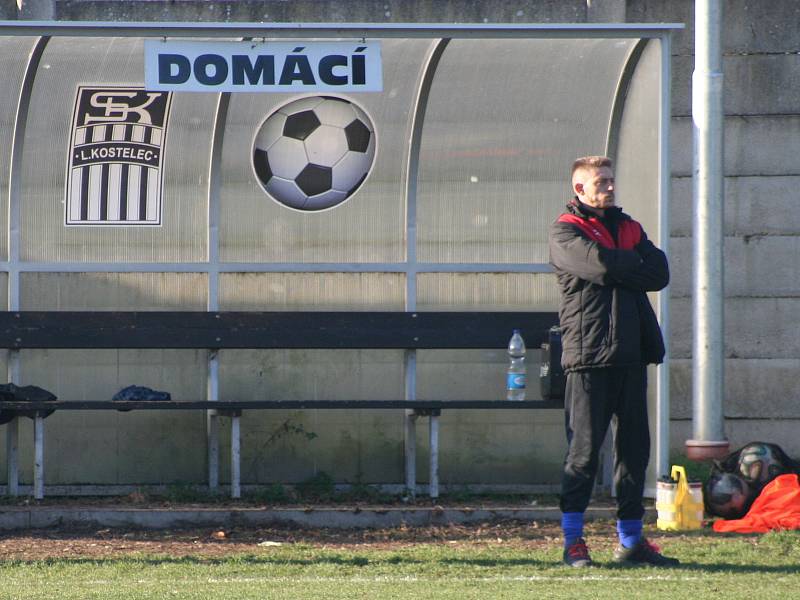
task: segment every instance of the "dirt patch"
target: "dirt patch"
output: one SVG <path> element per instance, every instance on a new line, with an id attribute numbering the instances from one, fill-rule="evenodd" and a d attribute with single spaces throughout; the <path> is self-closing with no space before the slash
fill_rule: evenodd
<path id="1" fill-rule="evenodd" d="M 0 535 L 0 560 L 40 560 L 58 558 L 111 558 L 140 554 L 176 557 L 190 556 L 214 558 L 237 554 L 261 554 L 281 545 L 299 543 L 326 548 L 390 550 L 421 543 L 445 544 L 452 546 L 500 545 L 522 548 L 546 548 L 560 545 L 560 528 L 557 522 L 539 522 L 503 521 L 461 525 L 348 530 L 332 529 L 271 528 L 150 530 L 101 529 L 61 529 L 13 532 Z M 593 534 L 593 548 L 610 547 L 615 540 L 612 523 L 589 523 L 586 534 Z"/>
<path id="2" fill-rule="evenodd" d="M 56 558 L 110 558 L 141 554 L 177 557 L 190 556 L 214 558 L 237 554 L 261 554 L 281 545 L 301 543 L 318 547 L 391 549 L 423 543 L 446 544 L 451 546 L 502 545 L 529 548 L 555 547 L 561 545 L 561 530 L 558 521 L 531 521 L 505 520 L 493 522 L 420 526 L 403 526 L 381 529 L 302 528 L 288 525 L 264 528 L 248 527 L 224 529 L 201 528 L 162 530 L 80 527 L 0 532 L 0 560 L 40 560 Z M 471 510 L 501 508 L 533 508 L 556 505 L 553 496 L 499 496 L 473 497 L 466 501 L 460 498 L 418 498 L 412 502 L 399 501 L 379 504 L 363 501 L 340 503 L 261 503 L 246 499 L 234 501 L 223 498 L 201 502 L 176 502 L 135 493 L 125 497 L 53 497 L 38 501 L 23 497 L 12 502 L 6 497 L 6 507 L 123 508 L 150 509 L 248 509 L 291 508 L 304 510 L 330 508 L 354 511 L 394 507 Z M 587 534 L 593 534 L 593 547 L 602 548 L 616 543 L 613 522 L 587 522 Z M 593 506 L 613 505 L 608 498 L 593 500 Z"/>

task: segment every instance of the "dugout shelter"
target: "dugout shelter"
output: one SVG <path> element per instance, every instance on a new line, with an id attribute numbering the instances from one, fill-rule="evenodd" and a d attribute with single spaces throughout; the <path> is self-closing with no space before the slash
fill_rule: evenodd
<path id="1" fill-rule="evenodd" d="M 606 154 L 615 159 L 620 204 L 639 219 L 656 244 L 667 250 L 669 193 L 670 35 L 679 25 L 186 24 L 0 22 L 0 60 L 7 75 L 0 91 L 0 131 L 7 142 L 0 152 L 0 290 L 3 310 L 138 310 L 234 311 L 367 310 L 406 311 L 556 311 L 557 293 L 547 256 L 547 228 L 569 199 L 569 166 L 577 155 Z M 126 385 L 139 384 L 169 391 L 174 399 L 314 399 L 403 397 L 411 380 L 416 398 L 501 398 L 507 358 L 501 350 L 421 351 L 410 357 L 401 351 L 252 350 L 151 350 L 11 350 L 3 358 L 9 381 L 37 384 L 64 399 L 107 399 Z M 47 485 L 57 493 L 124 491 L 138 485 L 210 482 L 208 453 L 215 416 L 180 413 L 62 413 L 48 420 Z M 296 483 L 324 471 L 337 481 L 393 485 L 402 481 L 404 412 L 354 411 L 261 413 L 242 422 L 244 484 Z M 311 97 L 334 97 L 356 104 L 374 128 L 374 162 L 356 190 L 339 205 L 312 211 L 279 203 L 267 192 L 254 163 L 254 146 L 265 120 L 284 105 Z M 563 415 L 558 411 L 493 411 L 446 412 L 441 436 L 444 483 L 512 489 L 551 489 L 557 484 L 564 450 Z M 325 44 L 351 44 L 348 62 L 314 72 L 314 80 L 358 82 L 358 47 L 378 48 L 381 82 L 376 90 L 303 88 L 303 67 L 290 67 L 295 78 L 282 90 L 279 67 L 273 89 L 229 89 L 215 79 L 222 64 L 211 58 L 200 64 L 210 85 L 200 89 L 175 88 L 148 97 L 146 46 L 190 43 L 203 44 L 210 56 L 221 43 L 263 48 L 282 44 L 297 56 Z M 653 472 L 667 473 L 669 444 L 668 365 L 651 373 Z M 668 293 L 652 296 L 668 340 Z M 529 376 L 536 381 L 538 355 L 534 347 L 528 353 Z M 90 477 L 75 465 L 92 456 Z M 30 451 L 23 419 L 20 453 Z M 166 74 L 180 80 L 181 66 L 167 66 Z M 223 455 L 219 479 L 228 478 Z M 32 473 L 22 466 L 23 484 Z"/>

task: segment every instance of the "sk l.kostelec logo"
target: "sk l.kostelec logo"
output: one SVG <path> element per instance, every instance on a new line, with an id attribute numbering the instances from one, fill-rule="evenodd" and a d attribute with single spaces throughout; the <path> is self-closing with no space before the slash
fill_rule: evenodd
<path id="1" fill-rule="evenodd" d="M 67 169 L 66 202 L 66 225 L 82 226 L 99 225 L 133 226 L 138 225 L 159 226 L 162 221 L 162 173 L 164 144 L 171 97 L 169 92 L 152 92 L 137 88 L 105 87 L 88 87 L 80 86 L 77 91 Z"/>

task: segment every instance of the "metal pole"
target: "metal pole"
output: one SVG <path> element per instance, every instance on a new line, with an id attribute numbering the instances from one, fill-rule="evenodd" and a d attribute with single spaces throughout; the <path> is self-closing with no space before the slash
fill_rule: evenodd
<path id="1" fill-rule="evenodd" d="M 38 412 L 34 419 L 34 498 L 40 500 L 44 498 L 44 419 Z"/>
<path id="2" fill-rule="evenodd" d="M 19 417 L 15 416 L 6 426 L 7 489 L 7 495 L 12 496 L 19 496 L 18 442 L 19 438 Z"/>
<path id="3" fill-rule="evenodd" d="M 686 441 L 687 456 L 692 459 L 707 459 L 726 454 L 729 448 L 724 435 L 724 420 L 722 406 L 724 387 L 724 311 L 723 260 L 724 227 L 723 182 L 723 135 L 721 35 L 722 9 L 721 0 L 695 0 L 695 69 L 693 75 L 692 109 L 694 128 L 694 278 L 693 301 L 694 326 L 693 349 L 693 439 Z"/>
<path id="4" fill-rule="evenodd" d="M 240 462 L 240 417 L 237 413 L 231 416 L 231 497 L 237 499 L 241 497 Z"/>
<path id="5" fill-rule="evenodd" d="M 363 39 L 367 38 L 396 39 L 433 39 L 437 38 L 468 39 L 567 39 L 658 38 L 665 30 L 683 30 L 683 23 L 641 23 L 633 24 L 601 23 L 522 23 L 486 24 L 406 23 L 224 23 L 156 22 L 92 21 L 71 22 L 63 21 L 0 21 L 0 35 L 35 36 L 41 35 L 83 37 L 127 37 L 222 38 L 226 39 L 245 38 L 280 38 L 297 39 L 330 38 Z"/>
<path id="6" fill-rule="evenodd" d="M 449 40 L 434 40 L 429 47 L 414 104 L 414 111 L 411 135 L 408 146 L 406 194 L 406 296 L 405 307 L 408 312 L 417 311 L 417 179 L 419 167 L 422 127 L 433 78 L 440 59 Z M 406 410 L 404 418 L 404 448 L 406 493 L 413 500 L 416 496 L 416 428 L 417 414 L 412 410 Z M 416 400 L 416 350 L 409 349 L 404 352 L 404 392 L 405 400 Z"/>
<path id="7" fill-rule="evenodd" d="M 49 38 L 39 37 L 29 58 L 20 94 L 13 134 L 9 180 L 8 223 L 8 257 L 9 267 L 7 285 L 7 310 L 12 311 L 20 311 L 20 243 L 22 194 L 20 173 L 22 163 L 23 145 L 33 84 L 40 60 Z M 8 495 L 15 496 L 19 495 L 19 453 L 18 448 L 20 419 L 16 416 L 7 426 L 7 487 Z M 7 371 L 8 382 L 19 384 L 21 379 L 21 359 L 19 350 L 10 349 L 8 354 Z"/>
<path id="8" fill-rule="evenodd" d="M 439 497 L 439 458 L 438 454 L 439 444 L 439 417 L 436 415 L 429 415 L 429 444 L 430 448 L 429 463 L 429 496 L 434 499 Z"/>
<path id="9" fill-rule="evenodd" d="M 208 410 L 206 423 L 207 429 L 207 448 L 208 480 L 209 490 L 213 492 L 217 491 L 219 486 L 219 417 L 216 410 Z M 219 367 L 218 352 L 215 348 L 208 352 L 207 371 L 207 401 L 219 401 Z"/>
<path id="10" fill-rule="evenodd" d="M 405 480 L 406 494 L 412 499 L 416 497 L 416 421 L 417 417 L 412 410 L 406 410 L 404 424 L 405 458 Z"/>
<path id="11" fill-rule="evenodd" d="M 12 496 L 19 496 L 19 442 L 20 416 L 15 416 L 6 426 L 6 450 L 7 472 L 7 495 Z M 7 373 L 8 381 L 18 385 L 20 381 L 20 350 L 11 349 L 8 353 L 7 366 Z M 9 289 L 13 281 L 18 282 L 18 271 L 15 278 L 9 275 Z M 18 291 L 18 286 L 14 285 L 14 289 Z"/>
<path id="12" fill-rule="evenodd" d="M 219 274 L 220 248 L 219 229 L 221 209 L 220 191 L 221 187 L 221 159 L 224 130 L 230 98 L 230 94 L 220 94 L 216 112 L 210 165 L 208 199 L 207 275 L 208 281 L 207 310 L 212 311 L 219 311 Z M 208 410 L 206 416 L 206 426 L 208 481 L 209 490 L 214 492 L 218 491 L 220 470 L 219 425 L 219 416 L 216 410 Z M 219 353 L 217 349 L 209 349 L 207 363 L 207 400 L 212 401 L 219 401 Z"/>
<path id="13" fill-rule="evenodd" d="M 416 424 L 417 416 L 413 410 L 406 409 L 404 419 L 404 449 L 406 494 L 412 499 L 416 497 Z M 404 354 L 404 376 L 405 400 L 416 400 L 416 352 L 408 349 Z"/>

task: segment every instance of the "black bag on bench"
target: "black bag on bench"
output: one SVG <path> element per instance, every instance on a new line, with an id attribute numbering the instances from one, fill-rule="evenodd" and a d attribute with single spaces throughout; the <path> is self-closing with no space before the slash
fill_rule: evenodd
<path id="1" fill-rule="evenodd" d="M 171 401 L 171 394 L 168 392 L 154 390 L 148 387 L 142 386 L 131 385 L 124 388 L 118 392 L 112 397 L 112 401 Z M 120 408 L 118 412 L 127 412 L 132 409 Z"/>
<path id="2" fill-rule="evenodd" d="M 540 389 L 542 398 L 546 400 L 564 400 L 566 377 L 561 365 L 562 344 L 561 339 L 561 330 L 559 326 L 553 326 L 548 330 L 547 341 L 541 344 Z"/>
<path id="3" fill-rule="evenodd" d="M 57 396 L 46 390 L 37 386 L 30 385 L 21 387 L 9 382 L 8 384 L 0 384 L 0 400 L 7 401 L 53 402 L 57 400 Z M 12 410 L 4 410 L 0 409 L 0 424 L 5 424 L 9 422 L 16 416 L 26 416 L 33 419 L 37 412 L 41 412 L 44 419 L 55 411 L 53 410 L 40 411 Z"/>

